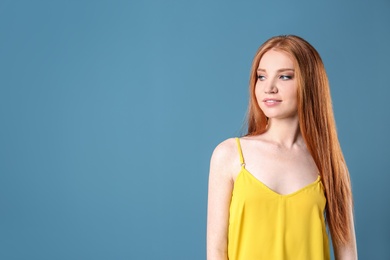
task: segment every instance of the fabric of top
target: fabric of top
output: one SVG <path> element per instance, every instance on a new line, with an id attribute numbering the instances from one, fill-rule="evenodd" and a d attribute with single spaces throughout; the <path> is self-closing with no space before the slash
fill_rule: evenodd
<path id="1" fill-rule="evenodd" d="M 329 260 L 330 256 L 328 238 L 325 224 L 324 211 L 326 203 L 323 186 L 319 176 L 316 181 L 293 193 L 286 195 L 279 194 L 269 188 L 245 169 L 245 165 L 239 141 L 236 137 L 242 168 L 235 181 L 231 200 L 228 233 L 228 254 L 229 260 L 274 260 L 292 259 L 297 260 Z"/>

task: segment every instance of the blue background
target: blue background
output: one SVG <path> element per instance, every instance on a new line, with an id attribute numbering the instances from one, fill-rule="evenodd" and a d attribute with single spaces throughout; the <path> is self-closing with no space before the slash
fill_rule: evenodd
<path id="1" fill-rule="evenodd" d="M 390 2 L 386 0 L 360 1 L 290 1 L 284 0 L 266 1 L 13 1 L 1 0 L 0 6 L 0 259 L 205 259 L 205 242 L 208 164 L 213 148 L 224 139 L 239 135 L 246 111 L 248 78 L 252 59 L 259 45 L 272 36 L 282 34 L 298 34 L 315 46 L 323 58 L 329 76 L 340 140 L 351 172 L 355 199 L 356 231 L 360 259 L 390 259 L 390 224 L 389 168 L 390 126 L 389 106 L 390 84 Z"/>

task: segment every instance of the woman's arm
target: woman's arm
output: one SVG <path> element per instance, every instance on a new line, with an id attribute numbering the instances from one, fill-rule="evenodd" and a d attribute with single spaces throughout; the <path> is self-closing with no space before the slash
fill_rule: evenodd
<path id="1" fill-rule="evenodd" d="M 351 217 L 351 222 L 352 220 L 351 227 L 351 240 L 348 244 L 344 245 L 336 245 L 334 242 L 333 245 L 336 260 L 358 260 L 357 249 L 355 233 L 353 217 L 353 212 L 352 210 L 350 211 Z"/>
<path id="2" fill-rule="evenodd" d="M 210 165 L 209 181 L 208 200 L 207 229 L 207 260 L 228 260 L 227 251 L 228 223 L 229 219 L 229 209 L 233 186 L 232 171 L 232 152 L 234 143 L 230 139 L 217 146 L 212 155 Z"/>

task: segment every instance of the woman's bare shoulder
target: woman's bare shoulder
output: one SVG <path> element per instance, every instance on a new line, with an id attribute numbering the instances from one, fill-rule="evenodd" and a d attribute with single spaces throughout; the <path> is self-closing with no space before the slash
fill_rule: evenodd
<path id="1" fill-rule="evenodd" d="M 235 172 L 239 169 L 240 165 L 239 158 L 239 154 L 235 138 L 230 138 L 223 141 L 217 145 L 213 152 L 211 159 L 210 166 L 210 170 L 213 172 L 217 172 L 230 175 L 231 178 Z"/>
<path id="2" fill-rule="evenodd" d="M 251 147 L 252 146 L 264 146 L 267 142 L 267 140 L 264 134 L 261 135 L 245 136 L 244 136 L 240 138 L 240 142 L 242 145 Z"/>
<path id="3" fill-rule="evenodd" d="M 235 139 L 236 138 L 230 138 L 223 141 L 216 146 L 213 152 L 212 159 L 219 160 L 223 160 L 230 159 L 234 156 L 233 155 L 237 153 L 237 143 Z"/>

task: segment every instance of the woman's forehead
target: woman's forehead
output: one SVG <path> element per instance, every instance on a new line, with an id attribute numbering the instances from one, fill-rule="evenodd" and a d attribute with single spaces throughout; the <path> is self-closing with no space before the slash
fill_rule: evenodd
<path id="1" fill-rule="evenodd" d="M 291 56 L 291 55 L 286 52 L 281 50 L 272 49 L 264 53 L 259 62 L 258 69 L 267 70 L 271 70 L 275 69 L 279 70 L 280 68 L 289 69 L 294 69 L 294 62 Z"/>

